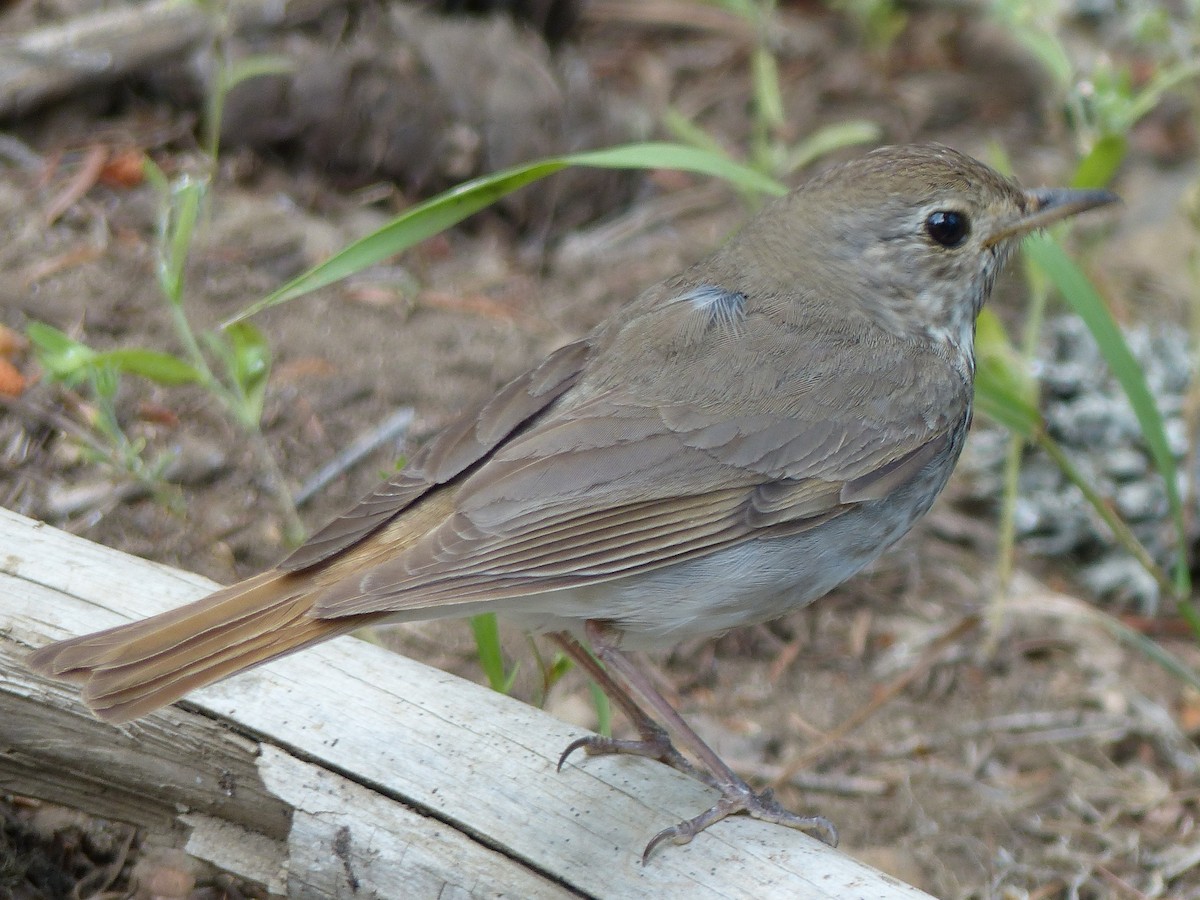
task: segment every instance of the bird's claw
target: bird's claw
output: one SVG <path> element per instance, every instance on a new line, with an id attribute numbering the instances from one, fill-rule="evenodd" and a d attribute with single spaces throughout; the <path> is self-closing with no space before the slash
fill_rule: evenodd
<path id="1" fill-rule="evenodd" d="M 576 739 L 569 743 L 566 748 L 562 751 L 558 760 L 556 770 L 560 773 L 567 759 L 577 750 L 583 748 L 590 756 L 593 751 L 589 748 L 593 738 L 599 737 L 595 735 L 591 735 Z"/>
<path id="2" fill-rule="evenodd" d="M 637 739 L 619 739 L 598 735 L 588 735 L 572 741 L 564 750 L 560 756 L 557 767 L 560 772 L 569 755 L 582 748 L 588 756 L 617 754 L 640 756 L 658 761 L 714 787 L 719 787 L 714 778 L 694 765 L 676 749 L 665 730 L 660 729 L 656 731 L 647 730 Z"/>
<path id="3" fill-rule="evenodd" d="M 681 845 L 688 843 L 698 834 L 717 822 L 731 815 L 742 814 L 768 822 L 803 831 L 835 848 L 839 842 L 836 827 L 824 816 L 803 816 L 785 809 L 775 800 L 770 788 L 756 794 L 746 783 L 719 785 L 723 795 L 717 804 L 695 817 L 662 830 L 649 841 L 642 855 L 642 862 L 644 866 L 656 848 L 668 841 Z"/>

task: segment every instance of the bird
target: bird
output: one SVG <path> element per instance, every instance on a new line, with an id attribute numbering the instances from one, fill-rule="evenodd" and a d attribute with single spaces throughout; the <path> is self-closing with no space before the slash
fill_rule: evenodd
<path id="1" fill-rule="evenodd" d="M 573 753 L 630 753 L 660 760 L 705 781 L 720 793 L 715 806 L 655 834 L 642 852 L 643 863 L 662 842 L 683 843 L 731 814 L 748 814 L 837 843 L 836 828 L 822 816 L 793 813 L 737 775 L 688 725 L 627 653 L 774 619 L 820 598 L 877 558 L 926 513 L 951 476 L 972 418 L 975 323 L 1000 271 L 1027 233 L 1118 199 L 1106 190 L 1026 188 L 975 159 L 940 144 L 886 146 L 828 169 L 760 209 L 728 242 L 685 270 L 645 290 L 579 340 L 566 344 L 427 442 L 407 464 L 273 568 L 171 612 L 38 648 L 27 660 L 34 672 L 82 683 L 82 698 L 100 719 L 118 724 L 147 714 L 206 684 L 364 626 L 493 612 L 556 642 L 623 710 L 639 735 L 626 740 L 589 734 L 565 748 L 558 767 Z"/>

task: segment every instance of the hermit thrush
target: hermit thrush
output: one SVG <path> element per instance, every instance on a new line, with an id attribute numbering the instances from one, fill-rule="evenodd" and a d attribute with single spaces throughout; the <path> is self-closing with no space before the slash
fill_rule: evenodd
<path id="1" fill-rule="evenodd" d="M 824 818 L 794 815 L 745 784 L 692 731 L 621 652 L 771 619 L 814 600 L 851 576 L 906 533 L 944 487 L 963 445 L 972 409 L 974 323 L 1004 262 L 1026 232 L 1116 199 L 1107 191 L 1025 190 L 984 165 L 944 146 L 887 147 L 831 170 L 768 206 L 707 259 L 649 289 L 585 337 L 560 349 L 431 441 L 408 465 L 274 569 L 156 618 L 49 645 L 29 658 L 34 670 L 82 681 L 84 698 L 101 718 L 118 723 L 144 714 L 205 684 L 291 651 L 372 623 L 498 612 L 532 631 L 548 632 L 617 699 L 639 730 L 639 740 L 583 739 L 567 749 L 651 755 L 699 776 L 721 791 L 716 807 L 655 837 L 683 841 L 730 813 L 745 813 L 835 838 Z M 694 756 L 697 767 L 674 748 L 668 733 Z M 577 641 L 590 641 L 603 667 Z"/>

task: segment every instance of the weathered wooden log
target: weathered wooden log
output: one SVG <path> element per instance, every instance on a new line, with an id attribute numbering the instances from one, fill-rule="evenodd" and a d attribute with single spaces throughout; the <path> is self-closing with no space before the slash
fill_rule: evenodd
<path id="1" fill-rule="evenodd" d="M 197 692 L 184 702 L 121 728 L 91 718 L 71 687 L 32 676 L 20 663 L 27 651 L 46 642 L 162 611 L 201 595 L 213 586 L 200 577 L 126 555 L 0 509 L 0 791 L 38 797 L 156 830 L 156 837 L 290 897 L 524 897 L 918 898 L 927 896 L 800 833 L 744 818 L 726 819 L 684 847 L 665 846 L 643 867 L 640 850 L 654 832 L 711 804 L 715 792 L 663 765 L 634 757 L 577 757 L 557 773 L 558 753 L 581 731 L 520 702 L 351 637 L 329 642 Z"/>
<path id="2" fill-rule="evenodd" d="M 176 59 L 199 47 L 221 24 L 221 19 L 201 3 L 180 3 L 175 0 L 152 0 L 143 4 L 121 5 L 26 33 L 0 47 L 0 116 L 5 118 L 26 113 L 50 101 L 69 96 L 82 89 L 110 83 L 163 61 Z M 312 20 L 342 0 L 231 0 L 228 12 L 229 27 L 234 31 L 260 28 L 280 28 Z"/>

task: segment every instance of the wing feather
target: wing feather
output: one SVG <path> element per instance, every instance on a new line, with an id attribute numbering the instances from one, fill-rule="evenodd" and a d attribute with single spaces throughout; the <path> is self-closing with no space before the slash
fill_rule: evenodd
<path id="1" fill-rule="evenodd" d="M 507 385 L 478 411 L 460 417 L 420 451 L 403 471 L 381 484 L 346 513 L 326 525 L 278 566 L 282 571 L 297 572 L 326 561 L 355 545 L 403 512 L 433 489 L 449 482 L 482 460 L 515 431 L 545 410 L 576 382 L 584 367 L 592 347 L 585 340 L 566 345 L 553 353 L 543 363 Z"/>
<path id="2" fill-rule="evenodd" d="M 749 310 L 737 323 L 750 368 L 714 382 L 707 331 L 681 320 L 698 313 L 693 304 L 675 303 L 651 310 L 664 341 L 634 343 L 624 354 L 617 345 L 640 327 L 636 315 L 616 334 L 594 334 L 595 350 L 555 367 L 567 374 L 548 379 L 542 397 L 573 386 L 563 401 L 539 407 L 528 399 L 538 369 L 486 408 L 481 427 L 461 426 L 422 462 L 419 473 L 451 490 L 446 516 L 389 558 L 322 590 L 312 614 L 329 618 L 374 613 L 446 610 L 596 583 L 666 566 L 740 542 L 801 531 L 885 496 L 915 476 L 945 448 L 970 406 L 970 376 L 946 378 L 948 361 L 918 347 L 887 347 L 885 333 L 832 337 Z M 636 360 L 648 375 L 636 380 L 619 369 L 647 347 L 666 348 L 658 358 Z M 372 528 L 379 527 L 374 516 L 395 515 L 395 498 L 384 496 L 379 512 L 364 504 Z M 861 371 L 845 371 L 847 358 L 862 360 Z M 357 540 L 350 529 L 339 540 Z"/>

